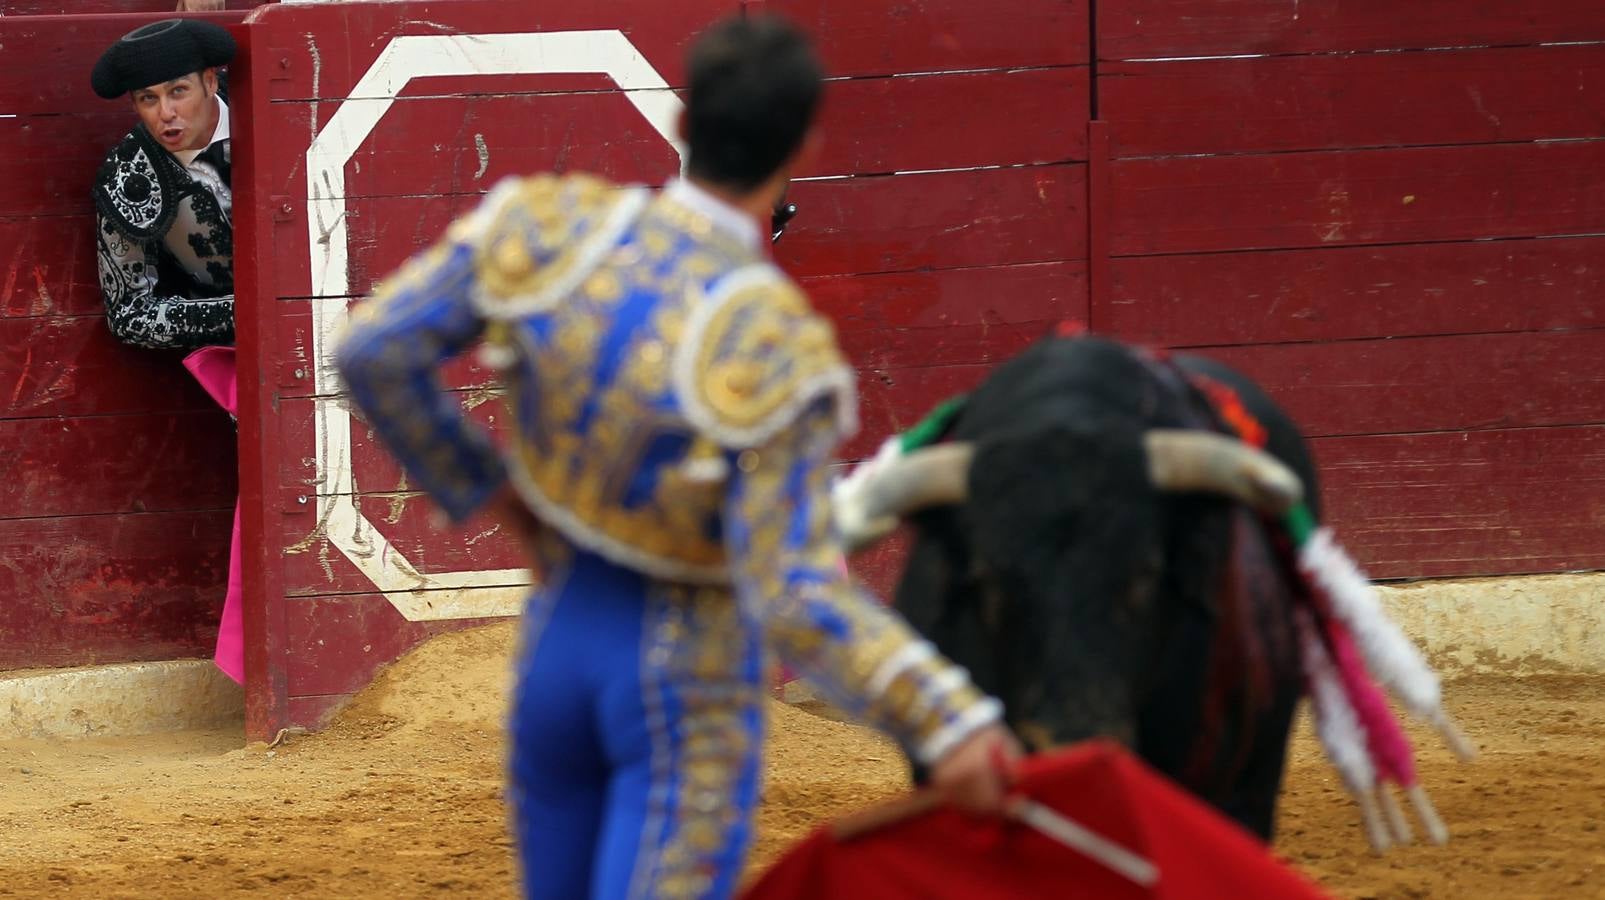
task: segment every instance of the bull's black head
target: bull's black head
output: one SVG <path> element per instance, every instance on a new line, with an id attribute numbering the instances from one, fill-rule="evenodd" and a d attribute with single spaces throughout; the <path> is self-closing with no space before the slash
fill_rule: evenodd
<path id="1" fill-rule="evenodd" d="M 1157 590 L 1163 566 L 1162 500 L 1149 482 L 1139 429 L 1110 420 L 1090 429 L 1054 423 L 978 442 L 970 472 L 970 498 L 962 505 L 928 512 L 915 520 L 919 535 L 898 593 L 898 608 L 945 653 L 972 672 L 980 686 L 1003 700 L 1012 725 L 1029 741 L 1065 743 L 1101 734 L 1131 743 L 1136 730 L 1134 685 L 1151 663 Z"/>
<path id="2" fill-rule="evenodd" d="M 1278 516 L 1307 483 L 1277 459 L 1196 427 L 1181 393 L 1119 345 L 1095 339 L 1045 341 L 996 370 L 972 396 L 949 438 L 969 448 L 960 489 L 920 468 L 936 457 L 924 454 L 876 485 L 887 509 L 921 509 L 911 519 L 918 534 L 897 593 L 897 608 L 947 655 L 970 670 L 980 687 L 1003 700 L 1010 725 L 1033 745 L 1058 745 L 1100 735 L 1118 739 L 1261 834 L 1268 836 L 1286 727 L 1300 685 L 1296 658 L 1259 637 L 1288 633 L 1283 575 L 1272 564 L 1258 516 Z M 1269 416 L 1275 448 L 1278 430 L 1293 432 L 1285 420 Z M 878 508 L 870 504 L 861 519 L 874 522 Z M 1244 792 L 1243 777 L 1259 785 Z"/>

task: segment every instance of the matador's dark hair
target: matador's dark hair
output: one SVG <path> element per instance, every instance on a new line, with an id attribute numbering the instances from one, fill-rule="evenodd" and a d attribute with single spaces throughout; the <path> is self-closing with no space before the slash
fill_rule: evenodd
<path id="1" fill-rule="evenodd" d="M 818 109 L 823 71 L 806 36 L 778 16 L 733 17 L 711 27 L 696 40 L 688 55 L 689 95 L 687 107 L 688 174 L 736 190 L 751 190 L 773 175 L 800 145 Z"/>

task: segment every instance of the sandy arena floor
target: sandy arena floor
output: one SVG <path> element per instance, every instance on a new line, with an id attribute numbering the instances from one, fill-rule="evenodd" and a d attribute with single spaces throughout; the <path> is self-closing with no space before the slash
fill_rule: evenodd
<path id="1" fill-rule="evenodd" d="M 480 897 L 513 897 L 516 873 L 501 800 L 501 701 L 511 626 L 445 635 L 396 665 L 324 734 L 291 739 L 272 752 L 260 745 L 241 749 L 239 731 L 48 743 L 0 743 L 0 896 L 206 898 L 244 896 L 407 897 L 454 893 Z M 1451 705 L 1485 750 L 1474 766 L 1457 766 L 1434 744 L 1424 740 L 1423 777 L 1456 837 L 1447 848 L 1413 847 L 1378 860 L 1366 852 L 1353 812 L 1306 732 L 1298 737 L 1284 808 L 1280 850 L 1341 896 L 1359 898 L 1605 898 L 1605 765 L 1599 749 L 1605 734 L 1605 678 L 1463 680 L 1450 686 Z M 890 746 L 864 730 L 777 703 L 769 781 L 754 864 L 758 866 L 821 819 L 899 791 L 905 783 L 901 760 Z"/>

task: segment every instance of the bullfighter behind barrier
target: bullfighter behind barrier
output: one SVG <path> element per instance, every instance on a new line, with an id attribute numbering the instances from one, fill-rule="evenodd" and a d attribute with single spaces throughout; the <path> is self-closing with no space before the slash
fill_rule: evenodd
<path id="1" fill-rule="evenodd" d="M 226 28 L 197 20 L 174 19 L 143 26 L 122 37 L 95 63 L 91 83 L 96 93 L 107 100 L 128 96 L 139 121 L 107 156 L 96 176 L 93 193 L 97 216 L 97 256 L 110 329 L 119 340 L 142 347 L 184 349 L 232 343 L 234 326 L 230 115 L 225 82 L 217 69 L 231 61 L 237 48 Z"/>
<path id="2" fill-rule="evenodd" d="M 209 394 L 232 416 L 236 414 L 230 116 L 224 67 L 233 59 L 237 46 L 226 28 L 197 20 L 173 19 L 140 26 L 106 49 L 91 71 L 91 88 L 104 99 L 128 98 L 139 121 L 109 153 L 97 173 L 92 194 L 96 212 L 97 261 L 110 332 L 121 342 L 144 348 L 193 350 L 183 362 Z M 214 661 L 235 682 L 245 681 L 239 509 L 236 505 L 225 594 Z"/>

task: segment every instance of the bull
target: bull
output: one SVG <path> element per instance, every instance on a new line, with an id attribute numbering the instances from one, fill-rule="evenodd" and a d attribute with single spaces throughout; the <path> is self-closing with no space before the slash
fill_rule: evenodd
<path id="1" fill-rule="evenodd" d="M 1297 610 L 1311 601 L 1281 518 L 1296 506 L 1320 521 L 1318 477 L 1307 446 L 1294 422 L 1249 379 L 1218 362 L 1191 355 L 1160 356 L 1102 338 L 1054 336 L 997 367 L 943 427 L 942 440 L 916 452 L 878 458 L 838 486 L 837 515 L 850 546 L 860 547 L 889 532 L 902 517 L 913 525 L 913 544 L 894 597 L 897 609 L 943 653 L 968 668 L 980 687 L 1004 702 L 1007 721 L 1027 744 L 1040 749 L 1100 736 L 1114 739 L 1267 842 L 1271 840 L 1292 721 L 1310 673 Z M 1353 785 L 1374 845 L 1409 836 L 1395 805 L 1378 814 L 1373 785 Z M 1421 794 L 1417 809 L 1439 840 L 1442 827 Z M 1340 768 L 1348 781 L 1375 778 Z M 1258 430 L 1254 443 L 1240 440 L 1244 429 Z"/>

